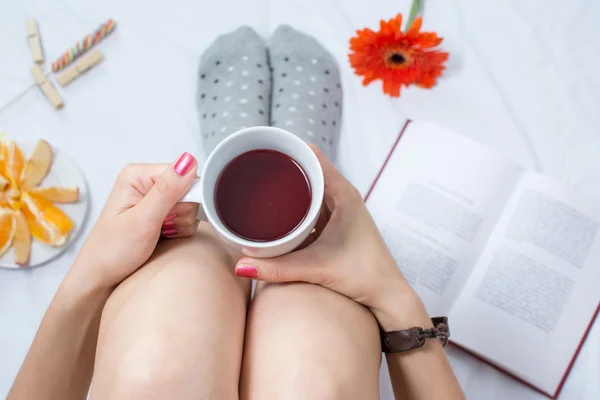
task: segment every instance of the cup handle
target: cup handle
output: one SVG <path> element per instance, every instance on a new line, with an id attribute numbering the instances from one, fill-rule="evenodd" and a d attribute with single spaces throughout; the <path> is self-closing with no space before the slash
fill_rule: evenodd
<path id="1" fill-rule="evenodd" d="M 192 185 L 188 191 L 178 202 L 183 202 L 198 203 L 200 206 L 198 211 L 197 220 L 205 221 L 208 222 L 207 216 L 206 216 L 202 202 L 202 193 L 201 178 L 197 177 L 194 181 Z"/>

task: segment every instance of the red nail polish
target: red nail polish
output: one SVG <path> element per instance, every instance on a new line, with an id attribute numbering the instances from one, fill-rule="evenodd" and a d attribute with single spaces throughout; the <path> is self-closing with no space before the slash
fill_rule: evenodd
<path id="1" fill-rule="evenodd" d="M 178 217 L 179 215 L 175 213 L 171 213 L 173 214 L 168 214 L 164 221 L 165 223 L 168 222 L 172 221 Z"/>
<path id="2" fill-rule="evenodd" d="M 174 235 L 178 233 L 178 231 L 174 226 L 173 228 L 169 228 L 163 229 L 161 233 L 162 233 L 163 236 L 169 236 Z"/>
<path id="3" fill-rule="evenodd" d="M 235 272 L 237 276 L 247 278 L 257 278 L 258 274 L 257 270 L 254 266 L 246 265 L 240 265 L 236 268 Z"/>
<path id="4" fill-rule="evenodd" d="M 172 228 L 176 226 L 175 222 L 173 221 L 166 221 L 168 222 L 164 222 L 162 226 L 163 229 L 168 228 Z"/>
<path id="5" fill-rule="evenodd" d="M 189 153 L 183 153 L 175 164 L 174 167 L 175 172 L 179 175 L 182 176 L 186 175 L 192 168 L 196 159 Z"/>

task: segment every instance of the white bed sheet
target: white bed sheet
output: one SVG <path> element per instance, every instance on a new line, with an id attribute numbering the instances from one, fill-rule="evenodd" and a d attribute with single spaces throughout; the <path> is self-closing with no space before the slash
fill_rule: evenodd
<path id="1" fill-rule="evenodd" d="M 377 28 L 379 19 L 409 11 L 409 0 L 169 0 L 42 1 L 38 0 L 3 0 L 0 4 L 0 104 L 31 82 L 29 49 L 26 44 L 24 22 L 30 16 L 38 19 L 47 58 L 54 58 L 84 34 L 111 16 L 119 23 L 116 32 L 100 46 L 106 62 L 61 92 L 67 107 L 56 113 L 36 88 L 13 107 L 0 115 L 0 129 L 22 142 L 43 138 L 76 157 L 89 181 L 92 201 L 91 222 L 96 218 L 119 170 L 130 161 L 169 162 L 185 150 L 204 160 L 198 145 L 198 124 L 195 106 L 196 70 L 201 53 L 217 35 L 247 23 L 266 38 L 279 24 L 288 23 L 317 37 L 340 61 L 345 92 L 343 130 L 336 164 L 362 192 L 366 192 L 406 117 L 436 121 L 490 146 L 525 165 L 565 181 L 583 192 L 600 197 L 600 76 L 597 72 L 600 64 L 600 3 L 582 0 L 566 2 L 551 1 L 427 0 L 424 27 L 445 36 L 444 47 L 452 53 L 447 74 L 433 91 L 409 89 L 396 101 L 383 96 L 378 83 L 364 89 L 346 62 L 348 41 L 356 29 L 366 26 Z M 82 243 L 80 239 L 63 257 L 47 266 L 25 271 L 0 271 L 0 396 L 7 393 L 50 301 Z M 462 386 L 470 399 L 539 399 L 544 397 L 453 347 L 447 350 Z M 600 323 L 595 324 L 560 398 L 567 399 L 600 399 Z M 382 399 L 392 399 L 386 377 L 382 379 Z"/>

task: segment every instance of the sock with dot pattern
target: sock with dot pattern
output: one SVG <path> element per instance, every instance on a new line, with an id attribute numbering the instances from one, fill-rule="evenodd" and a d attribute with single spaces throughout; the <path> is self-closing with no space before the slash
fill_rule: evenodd
<path id="1" fill-rule="evenodd" d="M 230 33 L 218 37 L 202 56 L 199 69 L 199 81 L 197 97 L 203 148 L 207 155 L 227 136 L 245 127 L 269 125 L 271 82 L 268 54 L 263 41 L 255 31 L 248 27 L 242 27 Z"/>
<path id="2" fill-rule="evenodd" d="M 324 153 L 332 159 L 340 132 L 342 101 L 342 92 L 339 69 L 335 60 L 314 38 L 299 32 L 286 25 L 277 28 L 270 42 L 269 54 L 272 68 L 273 91 L 271 105 L 271 125 L 291 131 L 307 142 L 317 144 Z"/>

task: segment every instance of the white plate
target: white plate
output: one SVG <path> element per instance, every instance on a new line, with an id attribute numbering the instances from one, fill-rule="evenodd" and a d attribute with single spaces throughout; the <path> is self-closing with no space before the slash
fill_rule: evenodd
<path id="1" fill-rule="evenodd" d="M 77 186 L 79 189 L 79 202 L 72 204 L 55 204 L 60 208 L 70 217 L 74 224 L 74 227 L 69 236 L 68 241 L 63 247 L 54 247 L 44 244 L 33 238 L 30 261 L 28 265 L 21 267 L 14 262 L 14 251 L 12 248 L 0 258 L 0 268 L 29 268 L 38 266 L 47 263 L 61 255 L 71 244 L 81 230 L 88 214 L 89 202 L 86 181 L 77 164 L 71 157 L 64 152 L 53 147 L 54 157 L 49 174 L 40 185 L 40 187 L 49 187 L 53 186 L 64 187 L 70 187 Z M 28 158 L 35 147 L 35 143 L 22 144 L 18 144 Z"/>

